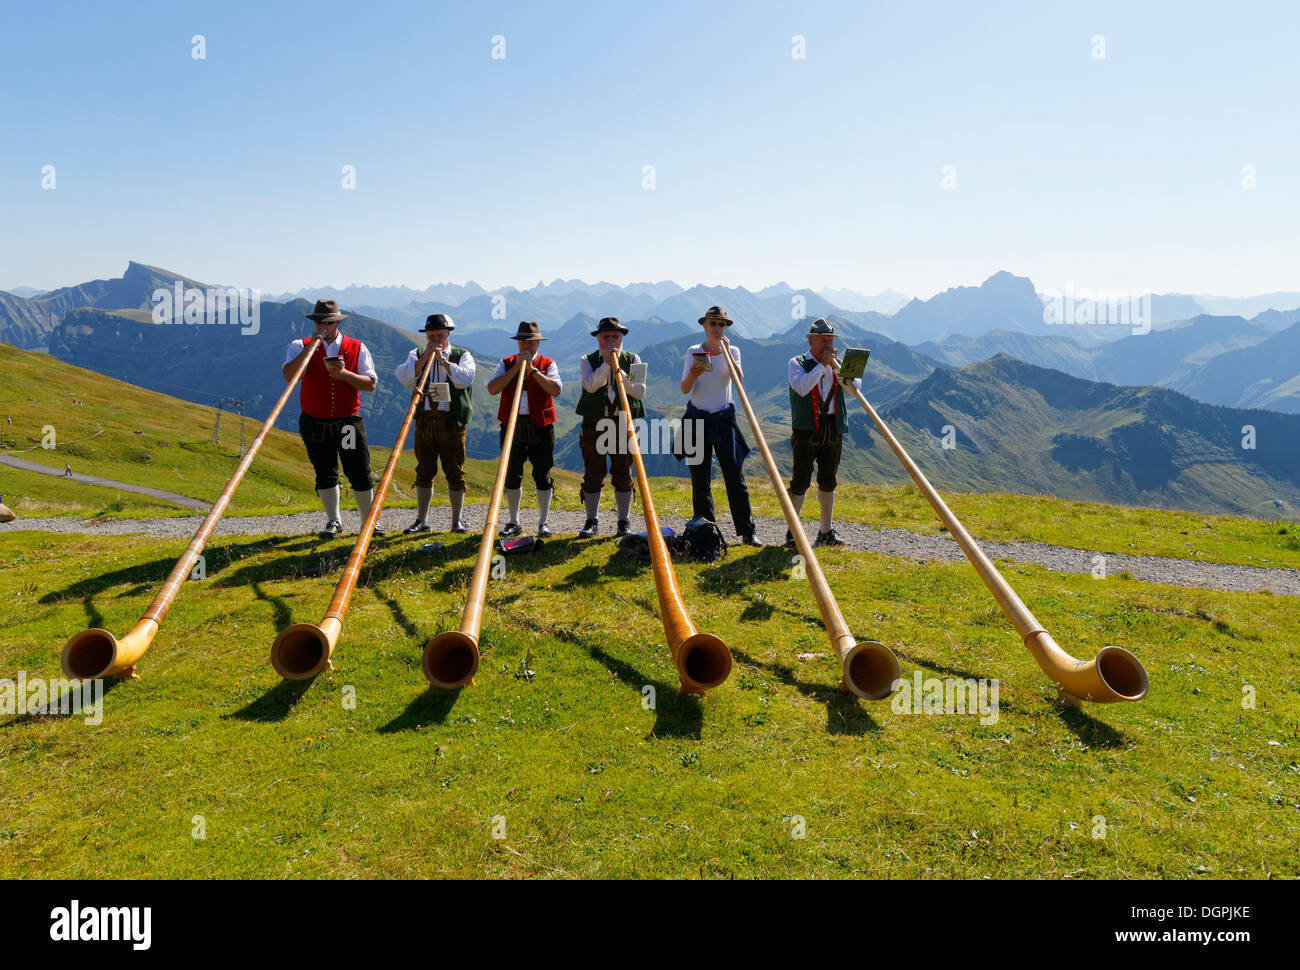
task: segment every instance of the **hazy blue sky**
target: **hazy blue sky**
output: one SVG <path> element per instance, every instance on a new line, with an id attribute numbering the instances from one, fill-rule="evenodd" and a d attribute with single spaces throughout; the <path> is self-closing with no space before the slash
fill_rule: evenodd
<path id="1" fill-rule="evenodd" d="M 1035 3 L 603 3 L 8 4 L 0 34 L 0 287 L 57 285 L 119 274 L 131 258 L 207 281 L 259 287 L 267 293 L 315 285 L 459 282 L 524 285 L 555 277 L 762 286 L 776 281 L 874 291 L 887 287 L 922 296 L 1008 269 L 1044 287 L 1115 287 L 1237 295 L 1300 287 L 1300 6 L 1293 2 L 1235 4 Z M 343 165 L 356 165 L 356 190 L 341 188 Z M 506 37 L 505 60 L 491 58 L 494 34 Z M 41 188 L 44 165 L 55 165 L 56 189 Z M 191 57 L 193 35 L 205 37 L 206 60 Z M 806 37 L 806 58 L 792 58 L 793 36 Z M 656 188 L 643 189 L 642 166 L 654 165 Z M 1243 189 L 1243 167 L 1254 166 L 1256 188 Z M 945 165 L 955 166 L 955 189 L 941 185 Z M 1094 58 L 1094 35 L 1104 35 L 1105 59 Z"/>

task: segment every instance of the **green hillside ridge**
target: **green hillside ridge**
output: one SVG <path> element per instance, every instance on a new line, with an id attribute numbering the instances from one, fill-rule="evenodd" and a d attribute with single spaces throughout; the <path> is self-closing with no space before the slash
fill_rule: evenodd
<path id="1" fill-rule="evenodd" d="M 14 418 L 12 425 L 0 424 L 4 451 L 61 470 L 66 461 L 78 472 L 169 490 L 213 502 L 238 462 L 238 417 L 223 413 L 221 446 L 210 443 L 215 410 L 119 382 L 48 357 L 0 346 L 0 361 L 9 377 L 0 387 L 0 414 Z M 1300 568 L 1300 528 L 1293 523 L 1071 501 L 1042 495 L 964 492 L 947 488 L 947 468 L 932 457 L 931 449 L 913 451 L 963 522 L 978 538 L 999 541 L 1032 541 L 1111 552 L 1168 556 L 1247 565 Z M 194 514 L 189 510 L 135 494 L 64 481 L 0 466 L 0 497 L 23 517 L 50 515 L 128 518 Z M 231 504 L 230 515 L 257 515 L 318 510 L 312 473 L 297 435 L 274 429 Z M 859 484 L 842 472 L 835 515 L 842 520 L 936 534 L 942 530 L 936 516 L 913 486 Z M 681 465 L 674 475 L 652 479 L 652 494 L 660 514 L 691 517 L 690 485 Z M 756 515 L 780 518 L 779 504 L 756 454 L 745 462 Z M 498 461 L 472 459 L 466 463 L 471 504 L 486 504 Z M 413 506 L 414 455 L 408 449 L 401 458 L 387 506 Z M 557 470 L 553 508 L 579 510 L 577 473 Z M 61 445 L 55 452 L 39 448 L 42 426 L 54 422 Z M 388 449 L 372 445 L 372 465 L 378 474 L 387 459 Z M 781 440 L 775 422 L 766 426 L 774 449 Z M 532 480 L 525 480 L 526 506 L 532 508 Z M 445 487 L 441 477 L 436 486 L 437 502 L 444 501 Z M 250 442 L 259 426 L 250 420 L 245 431 Z M 722 502 L 721 477 L 714 474 L 717 499 Z M 896 462 L 890 472 L 895 480 L 904 477 Z M 612 505 L 612 490 L 606 486 L 604 506 Z M 285 407 L 296 414 L 296 400 Z"/>
<path id="2" fill-rule="evenodd" d="M 474 686 L 450 694 L 425 689 L 418 661 L 428 635 L 458 622 L 476 537 L 461 536 L 441 559 L 392 541 L 371 551 L 335 657 L 336 671 L 305 683 L 281 683 L 265 660 L 275 632 L 293 621 L 319 621 L 337 577 L 301 578 L 320 558 L 312 538 L 221 539 L 208 549 L 208 579 L 187 584 L 134 681 L 112 685 L 99 726 L 75 717 L 0 717 L 0 875 L 62 877 L 625 877 L 1296 878 L 1300 788 L 1295 749 L 1300 719 L 1295 683 L 1300 599 L 1256 594 L 1215 593 L 1005 566 L 1007 576 L 1065 648 L 1085 658 L 1106 642 L 1134 649 L 1151 674 L 1151 694 L 1139 703 L 1060 710 L 1054 693 L 969 567 L 826 550 L 819 557 L 854 633 L 884 641 L 898 653 L 904 676 L 998 678 L 1000 717 L 908 715 L 834 690 L 839 675 L 805 580 L 792 578 L 784 550 L 736 550 L 718 565 L 678 567 L 684 598 L 699 629 L 724 637 L 737 661 L 729 681 L 703 699 L 678 697 L 647 567 L 623 563 L 608 544 L 554 540 L 539 554 L 514 561 L 488 589 L 483 664 Z M 90 624 L 121 632 L 136 620 L 184 542 L 16 534 L 3 540 L 0 676 L 59 677 L 58 652 L 67 636 Z M 656 689 L 653 710 L 642 706 L 646 684 Z M 196 815 L 204 818 L 205 839 L 192 837 Z"/>

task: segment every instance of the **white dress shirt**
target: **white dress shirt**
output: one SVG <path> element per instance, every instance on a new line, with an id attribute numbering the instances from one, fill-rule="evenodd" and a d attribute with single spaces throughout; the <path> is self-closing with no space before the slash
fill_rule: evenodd
<path id="1" fill-rule="evenodd" d="M 819 396 L 822 401 L 829 400 L 826 413 L 836 413 L 836 402 L 834 397 L 830 395 L 834 373 L 830 368 L 819 362 L 810 370 L 806 372 L 798 357 L 790 358 L 788 369 L 788 381 L 791 388 L 798 394 L 807 397 L 815 386 L 819 388 Z M 856 378 L 853 384 L 861 390 L 861 378 Z"/>
<path id="2" fill-rule="evenodd" d="M 470 352 L 466 349 L 458 362 L 452 363 L 444 358 L 444 364 L 436 364 L 432 367 L 426 386 L 430 383 L 452 383 L 456 388 L 464 390 L 473 384 L 475 375 L 475 363 Z M 407 359 L 395 369 L 395 376 L 408 389 L 413 389 L 420 364 L 420 360 L 417 356 L 419 348 L 412 348 Z M 444 401 L 436 403 L 436 409 L 444 412 L 450 410 L 450 402 Z M 435 407 L 427 395 L 423 401 L 423 410 L 433 410 Z M 454 348 L 448 347 L 447 354 Z"/>
<path id="3" fill-rule="evenodd" d="M 690 400 L 698 409 L 708 412 L 715 412 L 723 410 L 732 403 L 730 370 L 725 361 L 719 359 L 721 354 L 711 355 L 712 370 L 702 372 L 693 385 L 690 392 Z M 681 380 L 685 380 L 693 368 L 694 354 L 705 352 L 702 343 L 689 348 L 686 354 Z M 741 361 L 740 349 L 733 344 L 730 348 L 731 357 L 738 367 Z"/>
<path id="4" fill-rule="evenodd" d="M 557 393 L 551 397 L 558 397 L 562 384 L 556 362 L 552 360 L 549 366 L 542 372 L 543 376 L 554 382 L 557 386 Z M 506 374 L 505 359 L 501 359 L 488 382 L 490 383 Z M 520 396 L 519 415 L 528 415 L 528 395 L 526 387 L 524 391 Z M 502 393 L 507 393 L 504 389 Z"/>
<path id="5" fill-rule="evenodd" d="M 375 378 L 377 383 L 377 374 L 369 351 L 365 344 L 361 342 L 358 357 L 356 373 L 363 377 Z M 285 364 L 290 363 L 302 353 L 304 346 L 300 340 L 294 340 L 288 345 Z M 325 357 L 336 356 L 340 354 L 343 335 L 341 331 L 334 342 L 323 344 Z"/>

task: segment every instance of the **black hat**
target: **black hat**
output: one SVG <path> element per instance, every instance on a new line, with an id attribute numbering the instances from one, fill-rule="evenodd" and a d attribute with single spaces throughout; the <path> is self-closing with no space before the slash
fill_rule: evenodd
<path id="1" fill-rule="evenodd" d="M 539 326 L 535 321 L 531 322 L 525 322 L 521 321 L 515 334 L 512 339 L 519 340 L 534 340 L 532 339 L 544 340 L 549 338 L 541 337 Z"/>
<path id="2" fill-rule="evenodd" d="M 629 330 L 620 324 L 618 318 L 614 317 L 607 317 L 601 319 L 596 330 L 590 332 L 592 336 L 597 336 L 601 333 L 617 331 L 623 335 L 628 334 Z"/>
<path id="3" fill-rule="evenodd" d="M 719 321 L 723 322 L 728 326 L 732 325 L 732 322 L 727 316 L 724 309 L 720 306 L 714 306 L 708 309 L 705 315 L 700 318 L 698 322 L 702 325 L 712 321 L 714 322 Z"/>
<path id="4" fill-rule="evenodd" d="M 320 323 L 339 322 L 347 316 L 340 313 L 337 302 L 333 300 L 318 300 L 312 313 L 305 315 L 308 319 L 312 319 Z"/>
<path id="5" fill-rule="evenodd" d="M 831 325 L 823 318 L 819 318 L 813 321 L 808 332 L 808 336 L 819 335 L 827 335 L 836 336 L 835 328 Z"/>
<path id="6" fill-rule="evenodd" d="M 425 322 L 425 326 L 418 332 L 431 332 L 444 330 L 449 331 L 454 330 L 455 326 L 450 317 L 440 313 L 436 313 L 428 316 Z"/>

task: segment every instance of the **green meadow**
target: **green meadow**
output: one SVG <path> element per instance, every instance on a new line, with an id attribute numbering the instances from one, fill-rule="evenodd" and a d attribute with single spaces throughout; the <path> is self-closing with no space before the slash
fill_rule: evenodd
<path id="1" fill-rule="evenodd" d="M 736 660 L 729 681 L 703 698 L 678 696 L 647 565 L 625 561 L 610 541 L 558 537 L 533 557 L 511 557 L 488 589 L 481 669 L 473 685 L 452 693 L 426 687 L 419 654 L 429 635 L 458 624 L 477 537 L 445 535 L 443 552 L 419 554 L 417 540 L 392 535 L 373 544 L 330 672 L 304 683 L 281 682 L 267 662 L 271 640 L 289 622 L 320 620 L 349 545 L 299 537 L 221 538 L 208 548 L 208 578 L 188 583 L 139 669 L 141 679 L 110 684 L 98 725 L 78 715 L 0 716 L 0 875 L 8 877 L 834 877 L 1293 878 L 1300 867 L 1300 707 L 1296 694 L 1300 599 L 1153 586 L 1117 576 L 1101 581 L 1002 562 L 1007 577 L 1067 651 L 1086 658 L 1107 642 L 1133 650 L 1150 672 L 1150 695 L 1137 704 L 1064 708 L 969 567 L 826 550 L 821 563 L 854 634 L 886 642 L 898 655 L 905 677 L 998 679 L 998 715 L 904 713 L 836 690 L 839 673 L 809 590 L 782 549 L 736 549 L 718 563 L 677 567 L 686 605 L 699 629 L 722 636 Z M 3 537 L 0 675 L 57 678 L 62 642 L 90 624 L 122 633 L 134 623 L 184 543 L 132 537 L 71 537 L 21 532 Z"/>

